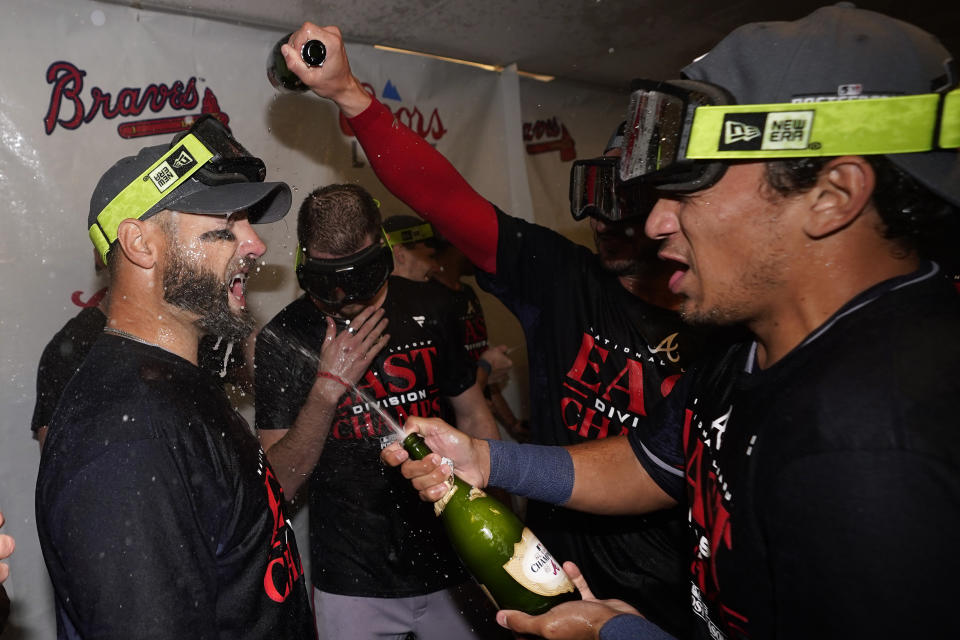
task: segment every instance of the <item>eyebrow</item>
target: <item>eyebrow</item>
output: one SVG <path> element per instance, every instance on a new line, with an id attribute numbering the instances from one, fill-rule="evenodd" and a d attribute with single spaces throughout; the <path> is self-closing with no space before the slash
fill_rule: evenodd
<path id="1" fill-rule="evenodd" d="M 213 229 L 202 234 L 198 237 L 202 241 L 212 241 L 232 239 L 233 233 L 229 221 L 226 221 L 226 226 L 219 228 Z"/>

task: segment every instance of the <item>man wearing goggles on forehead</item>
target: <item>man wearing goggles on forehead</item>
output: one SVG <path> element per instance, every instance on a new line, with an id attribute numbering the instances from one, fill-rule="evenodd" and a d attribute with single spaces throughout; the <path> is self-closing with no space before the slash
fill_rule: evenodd
<path id="1" fill-rule="evenodd" d="M 476 381 L 476 371 L 461 344 L 456 316 L 446 298 L 436 295 L 442 285 L 394 277 L 392 252 L 381 226 L 380 206 L 363 187 L 347 184 L 327 186 L 308 195 L 300 209 L 297 226 L 300 253 L 296 270 L 304 295 L 281 311 L 259 332 L 255 352 L 256 425 L 263 445 L 287 496 L 293 497 L 305 482 L 309 487 L 313 593 L 319 637 L 343 640 L 406 636 L 410 632 L 422 640 L 476 640 L 506 633 L 494 623 L 489 603 L 470 583 L 431 507 L 419 501 L 394 470 L 385 471 L 378 453 L 395 435 L 390 422 L 401 425 L 412 415 L 442 417 L 480 438 L 496 437 L 497 429 Z"/>
<path id="2" fill-rule="evenodd" d="M 38 535 L 56 595 L 59 638 L 233 637 L 255 639 L 313 637 L 312 618 L 294 535 L 284 514 L 282 490 L 244 419 L 232 408 L 217 379 L 198 367 L 198 341 L 206 333 L 244 340 L 253 324 L 244 298 L 247 271 L 267 249 L 251 225 L 281 219 L 290 208 L 291 192 L 286 183 L 266 183 L 263 161 L 249 154 L 219 121 L 205 117 L 169 145 L 148 147 L 110 167 L 94 189 L 86 230 L 110 272 L 112 292 L 105 328 L 64 390 L 50 423 L 41 458 L 36 497 Z"/>
<path id="3" fill-rule="evenodd" d="M 640 512 L 683 503 L 689 514 L 691 617 L 701 638 L 940 637 L 954 636 L 953 583 L 960 567 L 952 552 L 960 518 L 960 434 L 955 400 L 960 392 L 960 299 L 931 259 L 956 248 L 960 197 L 960 110 L 956 62 L 934 37 L 906 23 L 846 5 L 820 9 L 800 21 L 744 25 L 671 83 L 638 83 L 630 102 L 619 184 L 654 186 L 663 193 L 646 222 L 647 234 L 661 240 L 660 256 L 679 265 L 670 279 L 670 289 L 682 298 L 681 313 L 690 321 L 744 326 L 750 336 L 699 361 L 641 427 L 626 437 L 550 451 L 469 440 L 439 422 L 412 422 L 406 427 L 422 431 L 436 458 L 415 462 L 395 448 L 383 457 L 403 469 L 426 500 L 439 498 L 448 468 L 438 457 L 447 456 L 463 479 L 602 513 Z M 553 638 L 662 638 L 664 633 L 619 600 L 597 601 L 580 580 L 584 601 L 559 605 L 541 617 L 501 611 L 497 620 L 515 631 Z M 552 468 L 550 476 L 530 469 Z"/>
<path id="4" fill-rule="evenodd" d="M 530 439 L 542 445 L 566 445 L 621 435 L 636 428 L 671 389 L 702 343 L 697 331 L 683 325 L 673 306 L 679 301 L 666 286 L 673 269 L 656 257 L 657 245 L 643 234 L 643 220 L 654 200 L 630 195 L 619 209 L 576 206 L 575 218 L 589 217 L 597 248 L 596 254 L 550 230 L 506 214 L 473 190 L 440 154 L 364 92 L 350 71 L 338 29 L 307 24 L 290 39 L 294 49 L 308 39 L 323 39 L 328 53 L 323 69 L 308 69 L 291 57 L 287 64 L 319 95 L 334 99 L 346 117 L 382 182 L 469 258 L 478 270 L 477 281 L 515 313 L 525 329 L 532 393 Z M 688 625 L 685 563 L 682 547 L 685 523 L 684 509 L 642 518 L 598 517 L 537 502 L 528 507 L 527 523 L 558 559 L 576 559 L 601 594 L 623 596 L 661 624 L 683 636 Z"/>

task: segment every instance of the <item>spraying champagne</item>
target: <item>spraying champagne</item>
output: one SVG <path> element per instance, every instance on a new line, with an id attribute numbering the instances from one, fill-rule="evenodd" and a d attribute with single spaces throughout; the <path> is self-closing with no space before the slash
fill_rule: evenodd
<path id="1" fill-rule="evenodd" d="M 446 495 L 434 504 L 437 515 L 441 517 L 452 544 L 466 565 L 499 608 L 520 610 L 533 615 L 543 613 L 557 604 L 575 597 L 575 588 L 559 564 L 527 527 L 501 502 L 452 475 Z M 432 452 L 419 433 L 410 433 L 401 443 L 413 459 L 420 460 Z"/>

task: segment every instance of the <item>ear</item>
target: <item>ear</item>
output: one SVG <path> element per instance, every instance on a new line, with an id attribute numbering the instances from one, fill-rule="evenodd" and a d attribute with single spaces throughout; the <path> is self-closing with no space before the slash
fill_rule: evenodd
<path id="1" fill-rule="evenodd" d="M 392 247 L 393 252 L 393 256 L 394 262 L 398 265 L 405 265 L 408 259 L 408 255 L 407 248 L 401 244 L 397 244 Z"/>
<path id="2" fill-rule="evenodd" d="M 161 240 L 162 230 L 146 221 L 130 218 L 120 222 L 117 232 L 117 239 L 127 259 L 143 269 L 152 269 L 156 264 L 162 248 Z"/>
<path id="3" fill-rule="evenodd" d="M 869 204 L 874 190 L 876 177 L 872 167 L 862 156 L 844 156 L 833 159 L 823 167 L 813 188 L 807 195 L 812 199 L 812 207 L 803 228 L 807 235 L 815 239 L 824 237 L 841 230 L 851 224 Z"/>

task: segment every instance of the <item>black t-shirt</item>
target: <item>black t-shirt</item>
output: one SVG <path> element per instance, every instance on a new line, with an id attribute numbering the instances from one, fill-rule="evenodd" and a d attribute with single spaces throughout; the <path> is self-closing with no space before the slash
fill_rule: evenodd
<path id="1" fill-rule="evenodd" d="M 36 401 L 30 430 L 35 431 L 48 425 L 65 387 L 80 366 L 95 341 L 101 334 L 106 323 L 106 315 L 97 307 L 86 307 L 72 318 L 56 333 L 43 350 L 38 368 L 36 390 Z M 199 367 L 211 372 L 223 382 L 233 382 L 243 371 L 245 364 L 243 349 L 232 342 L 213 336 L 202 336 L 198 349 Z"/>
<path id="2" fill-rule="evenodd" d="M 284 514 L 282 491 L 254 435 L 211 376 L 186 361 L 162 349 L 111 335 L 101 335 L 67 388 L 51 422 L 40 465 L 36 495 L 38 535 L 56 595 L 59 638 L 224 638 L 315 638 L 315 630 L 293 530 Z"/>
<path id="3" fill-rule="evenodd" d="M 453 417 L 444 397 L 457 396 L 475 383 L 475 370 L 461 344 L 456 319 L 449 305 L 449 290 L 436 283 L 421 283 L 391 276 L 384 305 L 390 339 L 357 386 L 367 396 L 365 400 L 351 390 L 342 397 L 324 449 L 310 479 L 311 574 L 314 585 L 325 592 L 366 597 L 401 597 L 426 594 L 468 579 L 430 505 L 423 503 L 397 469 L 383 466 L 379 458 L 382 439 L 391 434 L 390 428 L 368 403 L 377 403 L 402 426 L 407 415 Z M 258 429 L 288 429 L 293 424 L 316 378 L 319 351 L 326 331 L 325 315 L 305 295 L 287 306 L 264 327 L 257 338 L 255 360 L 256 425 Z"/>
<path id="4" fill-rule="evenodd" d="M 483 310 L 476 292 L 469 285 L 462 283 L 460 289 L 452 290 L 452 297 L 455 313 L 461 328 L 463 345 L 473 362 L 478 361 L 483 352 L 488 349 L 488 335 Z"/>
<path id="5" fill-rule="evenodd" d="M 82 363 L 92 345 L 101 334 L 107 318 L 98 307 L 88 307 L 83 309 L 66 323 L 53 337 L 44 349 L 38 367 L 36 391 L 36 401 L 31 426 L 34 432 L 48 425 L 65 387 Z"/>
<path id="6" fill-rule="evenodd" d="M 955 406 L 960 393 L 960 299 L 929 265 L 916 273 L 882 283 L 857 296 L 783 359 L 763 371 L 755 366 L 755 343 L 744 342 L 698 364 L 631 442 L 642 464 L 663 489 L 690 505 L 691 600 L 702 638 L 955 637 L 952 607 L 960 562 L 953 550 L 960 525 L 960 431 Z"/>
<path id="7" fill-rule="evenodd" d="M 525 331 L 530 368 L 531 410 L 531 441 L 541 444 L 565 445 L 629 433 L 645 421 L 651 409 L 669 393 L 693 354 L 702 348 L 703 335 L 681 323 L 677 313 L 648 304 L 624 289 L 616 276 L 604 270 L 597 255 L 550 230 L 498 212 L 499 227 L 496 276 L 478 272 L 478 284 L 498 297 L 516 315 Z M 681 637 L 688 633 L 689 622 L 685 551 L 686 513 L 682 507 L 643 517 L 604 517 L 572 511 L 532 501 L 528 504 L 528 523 L 557 559 L 576 561 L 597 597 L 626 599 L 655 622 Z"/>

